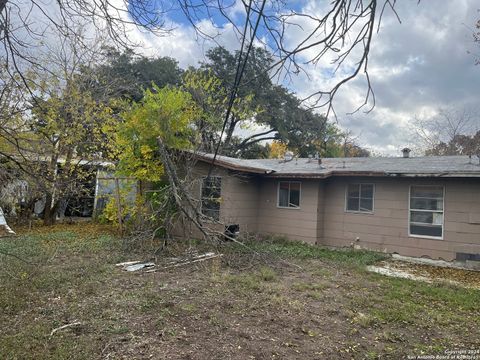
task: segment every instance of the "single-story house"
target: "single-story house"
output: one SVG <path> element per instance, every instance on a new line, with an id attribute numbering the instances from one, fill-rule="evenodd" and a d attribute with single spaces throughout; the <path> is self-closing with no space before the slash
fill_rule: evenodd
<path id="1" fill-rule="evenodd" d="M 362 248 L 417 257 L 425 256 L 436 259 L 480 261 L 480 163 L 477 157 L 462 156 L 424 157 L 411 157 L 405 152 L 403 157 L 259 159 L 248 160 L 217 156 L 212 166 L 212 154 L 198 154 L 193 174 L 199 179 L 198 200 L 203 213 L 240 233 L 272 234 L 319 245 Z M 211 169 L 211 177 L 205 177 Z"/>

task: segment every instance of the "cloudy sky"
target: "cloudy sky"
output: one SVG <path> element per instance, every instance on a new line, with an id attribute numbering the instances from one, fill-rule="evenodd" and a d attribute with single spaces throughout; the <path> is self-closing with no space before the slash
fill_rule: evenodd
<path id="1" fill-rule="evenodd" d="M 474 57 L 468 51 L 480 51 L 472 42 L 472 29 L 480 14 L 478 0 L 437 0 L 421 1 L 405 0 L 397 2 L 396 10 L 401 19 L 401 24 L 391 11 L 386 11 L 379 32 L 374 37 L 370 57 L 369 70 L 376 97 L 376 106 L 370 113 L 358 112 L 353 115 L 347 115 L 361 104 L 366 90 L 364 78 L 360 77 L 345 86 L 335 101 L 339 125 L 350 130 L 358 136 L 361 144 L 380 154 L 396 154 L 405 146 L 414 146 L 409 129 L 409 122 L 416 117 L 433 117 L 439 108 L 474 109 L 479 104 L 480 84 L 480 66 L 474 66 Z M 212 44 L 196 37 L 192 29 L 180 19 L 176 19 L 175 29 L 170 37 L 158 38 L 135 34 L 145 44 L 145 53 L 175 57 L 182 67 L 196 64 L 204 59 L 204 53 Z M 325 87 L 332 79 L 327 79 L 321 67 L 326 65 L 324 61 L 315 67 L 308 67 L 309 80 L 304 75 L 294 79 L 287 85 L 301 97 Z M 238 39 L 228 26 L 223 28 L 219 42 L 231 50 L 238 48 Z M 310 0 L 296 5 L 309 13 L 321 13 L 328 2 Z M 215 32 L 210 22 L 206 20 L 200 26 L 207 32 Z M 298 29 L 290 34 L 293 42 L 303 34 Z"/>
<path id="2" fill-rule="evenodd" d="M 440 108 L 449 108 L 461 111 L 466 108 L 480 114 L 480 65 L 475 66 L 475 58 L 469 51 L 480 54 L 480 46 L 474 44 L 472 35 L 476 21 L 480 18 L 480 3 L 476 0 L 403 0 L 397 2 L 396 8 L 401 24 L 392 11 L 387 10 L 384 14 L 379 32 L 374 35 L 369 62 L 369 71 L 376 98 L 376 106 L 369 114 L 360 111 L 348 116 L 363 102 L 366 91 L 365 78 L 361 76 L 345 85 L 334 101 L 338 124 L 356 135 L 360 144 L 378 154 L 397 155 L 404 146 L 416 147 L 410 131 L 410 122 L 417 118 L 434 117 Z M 183 68 L 205 60 L 204 53 L 215 44 L 198 37 L 190 24 L 182 17 L 181 12 L 169 11 L 166 21 L 173 29 L 169 36 L 157 37 L 131 27 L 129 35 L 132 40 L 142 44 L 141 50 L 148 55 L 174 57 Z M 304 74 L 292 78 L 286 85 L 301 98 L 319 90 L 326 90 L 339 79 L 332 76 L 331 57 L 327 56 L 316 65 L 305 65 L 308 75 Z M 213 35 L 220 30 L 221 34 L 216 41 L 230 50 L 239 49 L 239 40 L 231 26 L 220 19 L 200 18 L 195 23 L 205 33 Z M 323 15 L 332 1 L 306 0 L 291 0 L 289 5 L 298 11 L 317 16 Z M 293 47 L 313 25 L 305 19 L 299 19 L 299 26 L 287 28 L 286 39 Z M 240 1 L 231 0 L 234 5 L 227 12 L 237 24 L 243 24 L 244 10 Z M 307 51 L 298 61 L 307 61 L 312 54 Z M 353 66 L 356 60 L 353 56 L 346 64 L 347 70 Z M 478 114 L 476 127 L 480 128 L 480 116 Z M 27 10 L 30 1 L 22 0 Z M 344 71 L 338 71 L 338 76 L 344 75 Z M 123 4 L 124 0 L 111 0 Z M 44 0 L 47 9 L 48 2 L 54 0 Z"/>

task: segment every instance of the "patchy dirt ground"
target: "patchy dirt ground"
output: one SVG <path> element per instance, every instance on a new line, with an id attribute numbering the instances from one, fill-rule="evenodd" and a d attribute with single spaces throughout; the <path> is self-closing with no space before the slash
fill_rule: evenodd
<path id="1" fill-rule="evenodd" d="M 480 291 L 439 284 L 428 284 L 402 279 L 394 279 L 366 272 L 364 266 L 379 260 L 377 255 L 365 252 L 338 252 L 290 243 L 267 243 L 255 248 L 255 253 L 230 244 L 213 250 L 224 253 L 223 257 L 181 267 L 149 273 L 123 271 L 114 265 L 118 262 L 145 258 L 147 252 L 121 250 L 121 242 L 106 230 L 83 227 L 60 228 L 50 232 L 35 232 L 0 244 L 0 251 L 14 252 L 32 264 L 0 254 L 0 359 L 378 359 L 406 359 L 408 355 L 441 354 L 446 350 L 465 349 L 480 349 Z M 76 322 L 81 324 L 60 330 L 50 336 L 52 329 Z M 202 252 L 205 247 L 189 244 Z"/>

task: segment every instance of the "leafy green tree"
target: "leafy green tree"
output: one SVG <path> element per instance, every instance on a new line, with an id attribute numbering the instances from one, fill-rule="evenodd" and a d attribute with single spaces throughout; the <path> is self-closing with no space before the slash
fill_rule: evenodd
<path id="1" fill-rule="evenodd" d="M 187 196 L 183 191 L 176 190 L 175 186 L 166 182 L 166 178 L 172 177 L 172 166 L 169 162 L 171 156 L 176 154 L 185 155 L 189 153 L 182 151 L 178 152 L 174 150 L 194 150 L 201 137 L 196 128 L 196 121 L 203 117 L 201 110 L 192 98 L 191 94 L 181 89 L 169 86 L 161 88 L 155 85 L 151 90 L 147 88 L 142 98 L 138 103 L 133 102 L 121 115 L 123 121 L 117 126 L 116 146 L 119 162 L 117 169 L 119 173 L 136 178 L 139 182 L 141 188 L 150 187 L 152 191 L 138 193 L 134 209 L 128 209 L 131 216 L 129 227 L 134 232 L 136 228 L 143 233 L 150 230 L 153 235 L 160 235 L 166 239 L 170 230 L 179 205 L 177 196 Z M 112 208 L 116 204 L 112 202 L 107 208 Z"/>
<path id="2" fill-rule="evenodd" d="M 45 200 L 44 223 L 49 226 L 55 222 L 59 207 L 71 196 L 80 195 L 86 190 L 83 185 L 91 175 L 90 165 L 101 159 L 107 159 L 111 155 L 113 130 L 116 120 L 109 104 L 97 101 L 93 95 L 78 85 L 82 82 L 75 76 L 63 83 L 56 76 L 49 76 L 36 82 L 39 86 L 34 89 L 34 83 L 30 84 L 30 88 L 35 90 L 34 96 L 23 100 L 28 111 L 7 118 L 0 130 L 0 137 L 3 141 L 0 145 L 0 154 L 31 186 L 31 193 L 38 193 L 37 197 Z M 22 83 L 16 83 L 20 91 L 24 91 Z"/>
<path id="3" fill-rule="evenodd" d="M 137 103 L 132 103 L 128 109 L 121 114 L 123 121 L 118 125 L 116 139 L 116 147 L 119 160 L 119 172 L 143 181 L 157 182 L 161 180 L 164 173 L 164 166 L 158 154 L 158 145 L 157 138 L 161 138 L 166 147 L 173 149 L 189 149 L 197 140 L 193 121 L 201 116 L 201 112 L 189 93 L 178 88 L 168 87 L 160 88 L 153 84 L 153 88 L 145 91 L 142 100 Z"/>
<path id="4" fill-rule="evenodd" d="M 323 116 L 303 107 L 300 100 L 292 93 L 282 86 L 274 84 L 270 79 L 271 67 L 275 61 L 269 52 L 261 48 L 254 48 L 245 68 L 244 79 L 239 87 L 238 96 L 245 98 L 249 97 L 251 106 L 255 110 L 251 120 L 257 125 L 261 126 L 266 130 L 255 132 L 241 139 L 235 139 L 235 132 L 245 120 L 233 113 L 227 124 L 223 152 L 236 156 L 243 156 L 251 146 L 259 146 L 266 141 L 277 140 L 287 144 L 289 149 L 293 150 L 300 156 L 306 156 L 317 152 L 322 153 L 326 156 L 332 154 L 332 140 L 340 138 L 340 130 Z M 220 83 L 227 93 L 234 81 L 239 53 L 231 53 L 222 47 L 217 47 L 206 52 L 208 61 L 202 64 L 200 69 L 213 73 L 220 81 Z"/>
<path id="5" fill-rule="evenodd" d="M 244 98 L 251 97 L 251 107 L 258 110 L 255 116 L 255 122 L 260 125 L 270 126 L 273 130 L 268 130 L 259 136 L 253 136 L 247 141 L 240 145 L 245 148 L 260 141 L 272 139 L 276 138 L 275 132 L 276 127 L 274 123 L 276 120 L 273 114 L 268 113 L 274 106 L 269 106 L 276 97 L 275 91 L 280 91 L 273 86 L 269 76 L 269 68 L 273 61 L 272 57 L 267 51 L 260 48 L 253 48 L 245 69 L 243 80 L 239 87 L 238 94 L 238 98 Z M 223 47 L 217 47 L 208 51 L 206 55 L 208 61 L 201 64 L 200 69 L 212 72 L 221 81 L 221 85 L 226 89 L 228 95 L 234 83 L 236 73 L 239 53 L 231 53 Z M 235 131 L 244 119 L 233 114 L 227 125 L 225 135 L 225 144 L 229 144 L 233 136 Z"/>
<path id="6" fill-rule="evenodd" d="M 214 152 L 220 139 L 220 135 L 222 128 L 229 101 L 229 96 L 228 89 L 224 86 L 223 82 L 210 71 L 190 69 L 184 73 L 183 82 L 183 88 L 191 94 L 193 99 L 202 111 L 199 118 L 196 119 L 195 123 L 196 129 L 202 134 L 202 140 L 200 145 L 200 149 L 207 152 Z M 235 100 L 231 110 L 232 114 L 228 128 L 233 127 L 232 131 L 239 128 L 247 129 L 249 125 L 249 121 L 258 114 L 259 110 L 254 107 L 253 102 L 253 95 L 238 96 Z M 222 142 L 222 154 L 235 154 L 238 150 L 242 142 L 238 139 L 234 139 L 233 132 L 229 135 L 228 130 L 225 138 Z"/>
<path id="7" fill-rule="evenodd" d="M 105 57 L 102 64 L 97 66 L 89 75 L 92 83 L 87 86 L 95 85 L 98 94 L 138 101 L 143 97 L 143 93 L 145 89 L 152 89 L 154 84 L 161 88 L 167 85 L 175 86 L 180 84 L 183 71 L 180 69 L 176 60 L 169 57 L 161 57 L 151 58 L 135 55 L 133 51 L 127 49 L 123 53 L 113 48 L 107 48 L 103 51 Z"/>

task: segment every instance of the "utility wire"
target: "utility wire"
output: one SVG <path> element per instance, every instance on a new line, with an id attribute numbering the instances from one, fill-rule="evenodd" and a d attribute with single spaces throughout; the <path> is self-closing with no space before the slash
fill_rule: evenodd
<path id="1" fill-rule="evenodd" d="M 252 3 L 252 0 L 250 0 L 249 5 L 247 10 L 247 14 L 240 52 L 235 77 L 235 79 L 230 96 L 229 101 L 218 144 L 217 144 L 207 177 L 209 180 L 216 159 L 229 118 L 231 114 L 234 102 L 236 98 L 241 80 L 247 64 L 249 55 L 253 47 L 253 42 L 255 38 L 262 16 L 266 2 L 266 0 L 263 0 L 258 15 L 253 31 L 251 34 L 250 40 L 242 65 L 242 58 L 245 39 L 247 35 L 247 29 L 249 21 Z"/>

